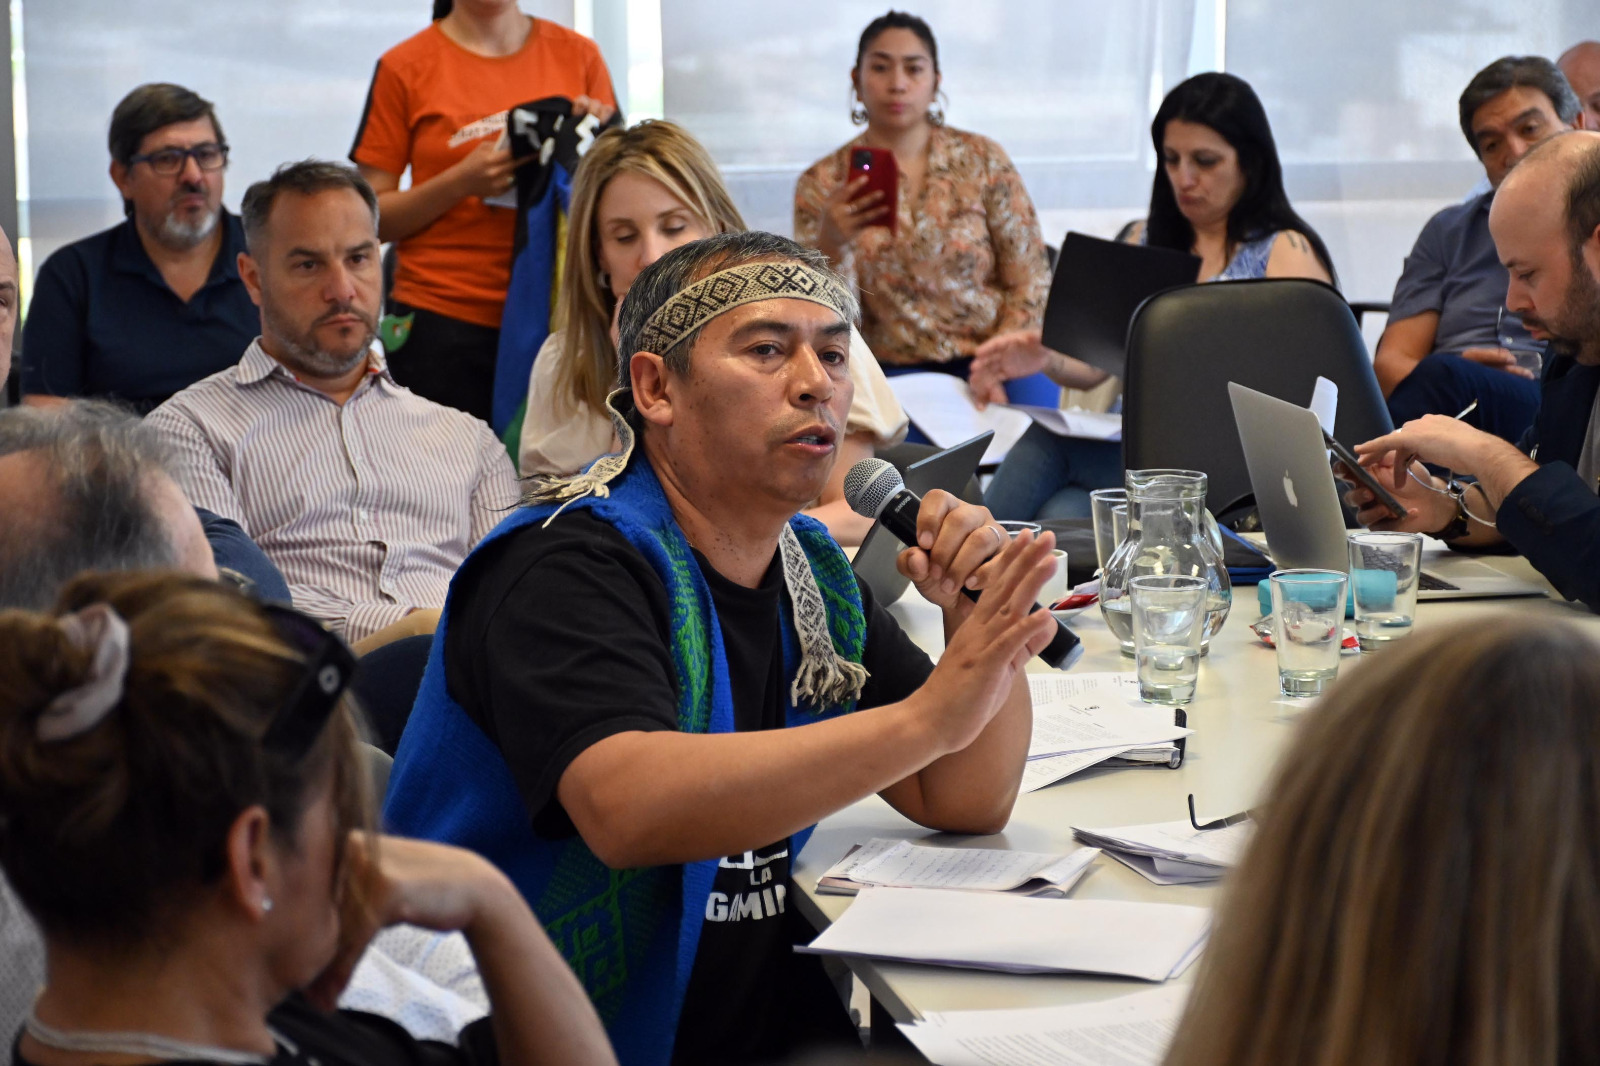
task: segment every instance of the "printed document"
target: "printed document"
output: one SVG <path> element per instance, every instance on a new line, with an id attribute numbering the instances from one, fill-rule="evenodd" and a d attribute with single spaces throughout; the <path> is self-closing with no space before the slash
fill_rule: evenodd
<path id="1" fill-rule="evenodd" d="M 802 952 L 857 956 L 1018 973 L 1051 972 L 1106 974 L 1160 982 L 1178 975 L 1196 958 L 1209 930 L 1210 910 L 1191 906 L 1099 900 L 1041 899 L 998 893 L 964 893 L 932 889 L 865 887 L 850 908 Z"/>
<path id="2" fill-rule="evenodd" d="M 935 1066 L 1159 1066 L 1173 1040 L 1190 986 L 1173 986 L 1100 1002 L 1043 1008 L 930 1012 L 918 1023 L 901 1023 L 899 1028 Z"/>

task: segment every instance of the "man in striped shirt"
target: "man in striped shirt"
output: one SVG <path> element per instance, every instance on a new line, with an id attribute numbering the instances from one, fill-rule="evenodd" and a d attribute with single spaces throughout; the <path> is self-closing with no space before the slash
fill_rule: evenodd
<path id="1" fill-rule="evenodd" d="M 297 605 L 357 643 L 431 630 L 453 573 L 470 550 L 517 501 L 515 478 L 503 445 L 481 420 L 421 398 L 395 383 L 372 346 L 381 300 L 376 198 L 364 179 L 344 165 L 308 161 L 285 166 L 246 192 L 241 209 L 248 251 L 239 258 L 240 275 L 261 312 L 261 332 L 239 363 L 180 392 L 149 415 L 149 422 L 178 449 L 180 485 L 193 503 L 239 522 L 283 572 Z"/>

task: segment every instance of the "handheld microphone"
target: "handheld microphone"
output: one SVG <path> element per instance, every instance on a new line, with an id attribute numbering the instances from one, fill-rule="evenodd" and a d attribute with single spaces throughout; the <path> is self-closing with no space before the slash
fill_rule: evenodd
<path id="1" fill-rule="evenodd" d="M 922 501 L 918 495 L 907 488 L 899 471 L 891 464 L 881 459 L 867 458 L 856 463 L 846 475 L 843 491 L 848 504 L 857 514 L 874 519 L 904 544 L 917 548 L 917 517 Z M 1048 646 L 1037 654 L 1050 666 L 1060 669 L 1070 668 L 1082 655 L 1084 648 L 1076 634 L 1056 618 L 1057 633 Z M 980 598 L 980 593 L 962 586 L 961 592 L 975 602 Z M 1029 613 L 1043 609 L 1035 602 Z"/>

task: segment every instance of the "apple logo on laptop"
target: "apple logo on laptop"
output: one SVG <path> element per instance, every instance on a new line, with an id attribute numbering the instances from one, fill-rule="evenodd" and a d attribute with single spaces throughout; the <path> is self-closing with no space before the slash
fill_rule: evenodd
<path id="1" fill-rule="evenodd" d="M 1297 508 L 1298 502 L 1292 480 L 1288 471 L 1286 471 L 1283 477 L 1283 486 L 1286 497 L 1290 505 Z"/>

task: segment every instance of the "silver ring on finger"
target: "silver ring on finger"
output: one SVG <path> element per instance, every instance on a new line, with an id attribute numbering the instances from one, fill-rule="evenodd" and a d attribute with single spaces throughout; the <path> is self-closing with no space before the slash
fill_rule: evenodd
<path id="1" fill-rule="evenodd" d="M 1007 544 L 1009 539 L 1009 535 L 1003 527 L 991 524 L 986 527 L 997 536 L 998 540 L 996 553 L 1004 549 Z"/>

